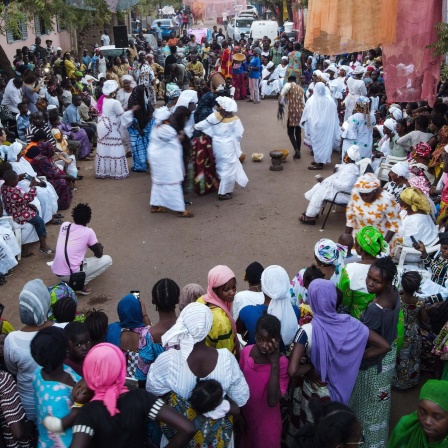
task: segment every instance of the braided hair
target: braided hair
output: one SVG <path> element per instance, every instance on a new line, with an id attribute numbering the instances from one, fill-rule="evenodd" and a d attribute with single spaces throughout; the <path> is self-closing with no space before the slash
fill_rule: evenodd
<path id="1" fill-rule="evenodd" d="M 198 380 L 190 396 L 190 403 L 194 410 L 202 414 L 212 411 L 222 402 L 223 394 L 223 390 L 222 386 L 218 381 L 211 379 L 207 380 Z"/>
<path id="2" fill-rule="evenodd" d="M 179 303 L 180 289 L 176 282 L 168 278 L 160 279 L 153 287 L 152 292 L 152 302 L 156 307 L 157 311 L 167 312 L 174 311 L 177 304 Z"/>
<path id="3" fill-rule="evenodd" d="M 375 262 L 371 265 L 379 270 L 380 270 L 381 274 L 382 280 L 393 283 L 397 275 L 397 268 L 391 256 L 385 256 L 387 257 L 377 258 Z"/>
<path id="4" fill-rule="evenodd" d="M 267 332 L 269 338 L 274 338 L 277 340 L 281 340 L 281 325 L 280 321 L 277 317 L 270 314 L 263 314 L 258 320 L 256 324 L 255 330 L 255 334 L 259 333 L 263 330 Z"/>
<path id="5" fill-rule="evenodd" d="M 32 357 L 36 363 L 42 367 L 44 372 L 49 374 L 62 364 L 66 356 L 67 344 L 67 337 L 64 330 L 54 326 L 41 329 L 32 340 L 30 348 Z"/>
<path id="6" fill-rule="evenodd" d="M 422 277 L 419 272 L 415 271 L 408 271 L 410 272 L 406 272 L 402 275 L 401 284 L 404 291 L 409 294 L 413 294 L 417 292 L 419 290 L 421 282 L 422 282 Z"/>
<path id="7" fill-rule="evenodd" d="M 102 310 L 92 309 L 85 314 L 85 319 L 84 323 L 88 330 L 91 338 L 92 346 L 100 343 L 104 341 L 106 335 L 108 330 L 108 317 L 106 313 Z"/>
<path id="8" fill-rule="evenodd" d="M 52 309 L 53 315 L 57 323 L 69 322 L 73 322 L 76 317 L 77 304 L 76 304 L 75 300 L 70 297 L 62 297 L 53 305 Z"/>
<path id="9" fill-rule="evenodd" d="M 68 340 L 73 342 L 75 338 L 80 336 L 89 335 L 89 331 L 87 325 L 86 327 L 85 323 L 79 322 L 70 322 L 65 326 L 64 330 Z"/>
<path id="10" fill-rule="evenodd" d="M 325 274 L 314 264 L 307 268 L 306 269 L 303 275 L 303 286 L 308 289 L 309 286 L 313 280 L 318 279 L 323 279 L 325 278 Z"/>

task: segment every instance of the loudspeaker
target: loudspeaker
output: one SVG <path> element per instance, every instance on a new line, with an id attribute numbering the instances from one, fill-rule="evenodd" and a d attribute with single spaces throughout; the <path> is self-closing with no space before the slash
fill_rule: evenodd
<path id="1" fill-rule="evenodd" d="M 125 25 L 121 25 L 119 26 L 113 26 L 113 31 L 115 46 L 117 48 L 127 48 L 129 44 L 128 41 L 128 35 L 127 26 Z"/>

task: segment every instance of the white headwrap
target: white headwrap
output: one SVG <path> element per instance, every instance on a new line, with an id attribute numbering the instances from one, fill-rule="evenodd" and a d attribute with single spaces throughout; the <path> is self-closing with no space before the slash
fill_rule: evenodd
<path id="1" fill-rule="evenodd" d="M 210 309 L 205 305 L 197 302 L 193 302 L 185 307 L 178 317 L 175 325 L 162 336 L 162 346 L 168 346 L 179 345 L 182 357 L 185 361 L 192 351 L 195 344 L 205 339 L 211 329 L 213 322 L 213 315 Z"/>
<path id="2" fill-rule="evenodd" d="M 8 162 L 16 162 L 18 154 L 22 151 L 23 147 L 20 143 L 16 142 L 14 142 L 8 147 L 7 148 L 7 152 Z"/>
<path id="3" fill-rule="evenodd" d="M 237 103 L 232 99 L 228 97 L 221 96 L 221 97 L 216 98 L 216 102 L 227 112 L 231 112 L 236 113 L 238 108 L 237 107 Z"/>
<path id="4" fill-rule="evenodd" d="M 327 82 L 330 80 L 330 75 L 327 73 L 322 73 L 320 77 Z"/>
<path id="5" fill-rule="evenodd" d="M 358 162 L 361 158 L 360 149 L 358 145 L 353 145 L 348 148 L 346 153 L 349 158 L 355 162 Z"/>
<path id="6" fill-rule="evenodd" d="M 119 86 L 118 87 L 118 83 L 114 80 L 107 80 L 106 82 L 105 80 L 102 90 L 103 94 L 107 96 L 111 94 L 117 90 Z"/>
<path id="7" fill-rule="evenodd" d="M 365 71 L 363 67 L 362 66 L 358 66 L 353 70 L 353 74 L 355 75 L 364 74 Z"/>
<path id="8" fill-rule="evenodd" d="M 320 70 L 315 70 L 313 74 L 314 75 L 318 76 L 316 77 L 321 77 L 322 73 Z"/>
<path id="9" fill-rule="evenodd" d="M 337 73 L 337 69 L 334 65 L 330 65 L 326 70 L 327 72 L 330 71 L 334 73 Z"/>
<path id="10" fill-rule="evenodd" d="M 387 128 L 393 132 L 395 132 L 396 126 L 396 121 L 394 119 L 390 118 L 386 120 L 385 121 L 383 126 L 387 127 Z"/>
<path id="11" fill-rule="evenodd" d="M 403 115 L 401 110 L 398 108 L 394 106 L 392 106 L 389 108 L 389 112 L 391 113 L 395 120 L 399 120 L 402 119 Z"/>
<path id="12" fill-rule="evenodd" d="M 198 98 L 197 91 L 193 90 L 185 90 L 183 91 L 182 91 L 178 99 L 173 111 L 175 111 L 179 106 L 183 106 L 188 108 L 190 103 L 198 104 Z"/>
<path id="13" fill-rule="evenodd" d="M 285 345 L 289 345 L 292 341 L 298 329 L 298 322 L 294 310 L 290 301 L 290 282 L 289 277 L 285 269 L 280 266 L 275 265 L 271 265 L 263 271 L 261 278 L 261 287 L 264 294 L 271 298 L 267 313 L 275 316 L 281 321 L 281 332 L 282 340 Z"/>
<path id="14" fill-rule="evenodd" d="M 123 83 L 125 81 L 130 81 L 132 89 L 133 88 L 137 85 L 134 79 L 131 75 L 124 75 L 120 78 L 120 82 Z"/>
<path id="15" fill-rule="evenodd" d="M 274 65 L 275 64 L 271 61 L 266 65 L 266 69 L 269 69 L 273 67 Z"/>
<path id="16" fill-rule="evenodd" d="M 401 162 L 394 164 L 390 170 L 399 176 L 408 179 L 410 174 L 409 166 L 407 162 Z"/>
<path id="17" fill-rule="evenodd" d="M 170 118 L 171 114 L 170 110 L 165 106 L 164 106 L 157 109 L 156 108 L 153 115 L 156 125 L 157 125 Z"/>

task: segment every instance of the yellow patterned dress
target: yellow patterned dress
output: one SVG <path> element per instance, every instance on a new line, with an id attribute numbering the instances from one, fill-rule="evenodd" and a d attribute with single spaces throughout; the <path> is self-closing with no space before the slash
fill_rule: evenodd
<path id="1" fill-rule="evenodd" d="M 373 226 L 385 236 L 390 231 L 397 233 L 401 222 L 399 215 L 400 207 L 396 202 L 394 196 L 382 189 L 378 198 L 371 203 L 364 202 L 361 197 L 357 189 L 354 188 L 352 192 L 351 197 L 346 210 L 346 226 L 353 228 L 353 236 L 355 236 L 358 230 L 366 226 Z M 393 255 L 396 242 L 395 235 L 389 243 L 391 254 Z"/>

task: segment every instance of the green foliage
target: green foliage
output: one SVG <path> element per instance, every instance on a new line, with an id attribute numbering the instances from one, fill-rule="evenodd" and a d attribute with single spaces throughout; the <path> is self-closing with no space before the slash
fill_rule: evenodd
<path id="1" fill-rule="evenodd" d="M 436 29 L 438 37 L 437 41 L 428 47 L 433 49 L 435 54 L 440 56 L 445 55 L 448 51 L 448 23 L 443 22 L 439 22 L 433 27 Z"/>
<path id="2" fill-rule="evenodd" d="M 448 65 L 445 63 L 443 63 L 441 67 L 441 71 L 440 78 L 442 82 L 446 82 L 448 79 Z"/>
<path id="3" fill-rule="evenodd" d="M 70 28 L 75 28 L 80 30 L 90 25 L 107 23 L 111 19 L 111 15 L 104 0 L 82 0 L 86 9 L 80 9 L 65 0 L 12 0 L 6 5 L 0 1 L 0 34 L 4 34 L 8 31 L 18 32 L 22 21 L 32 22 L 35 15 L 39 16 L 41 21 L 45 24 L 46 29 L 54 29 L 54 18 L 57 16 L 65 27 Z"/>

